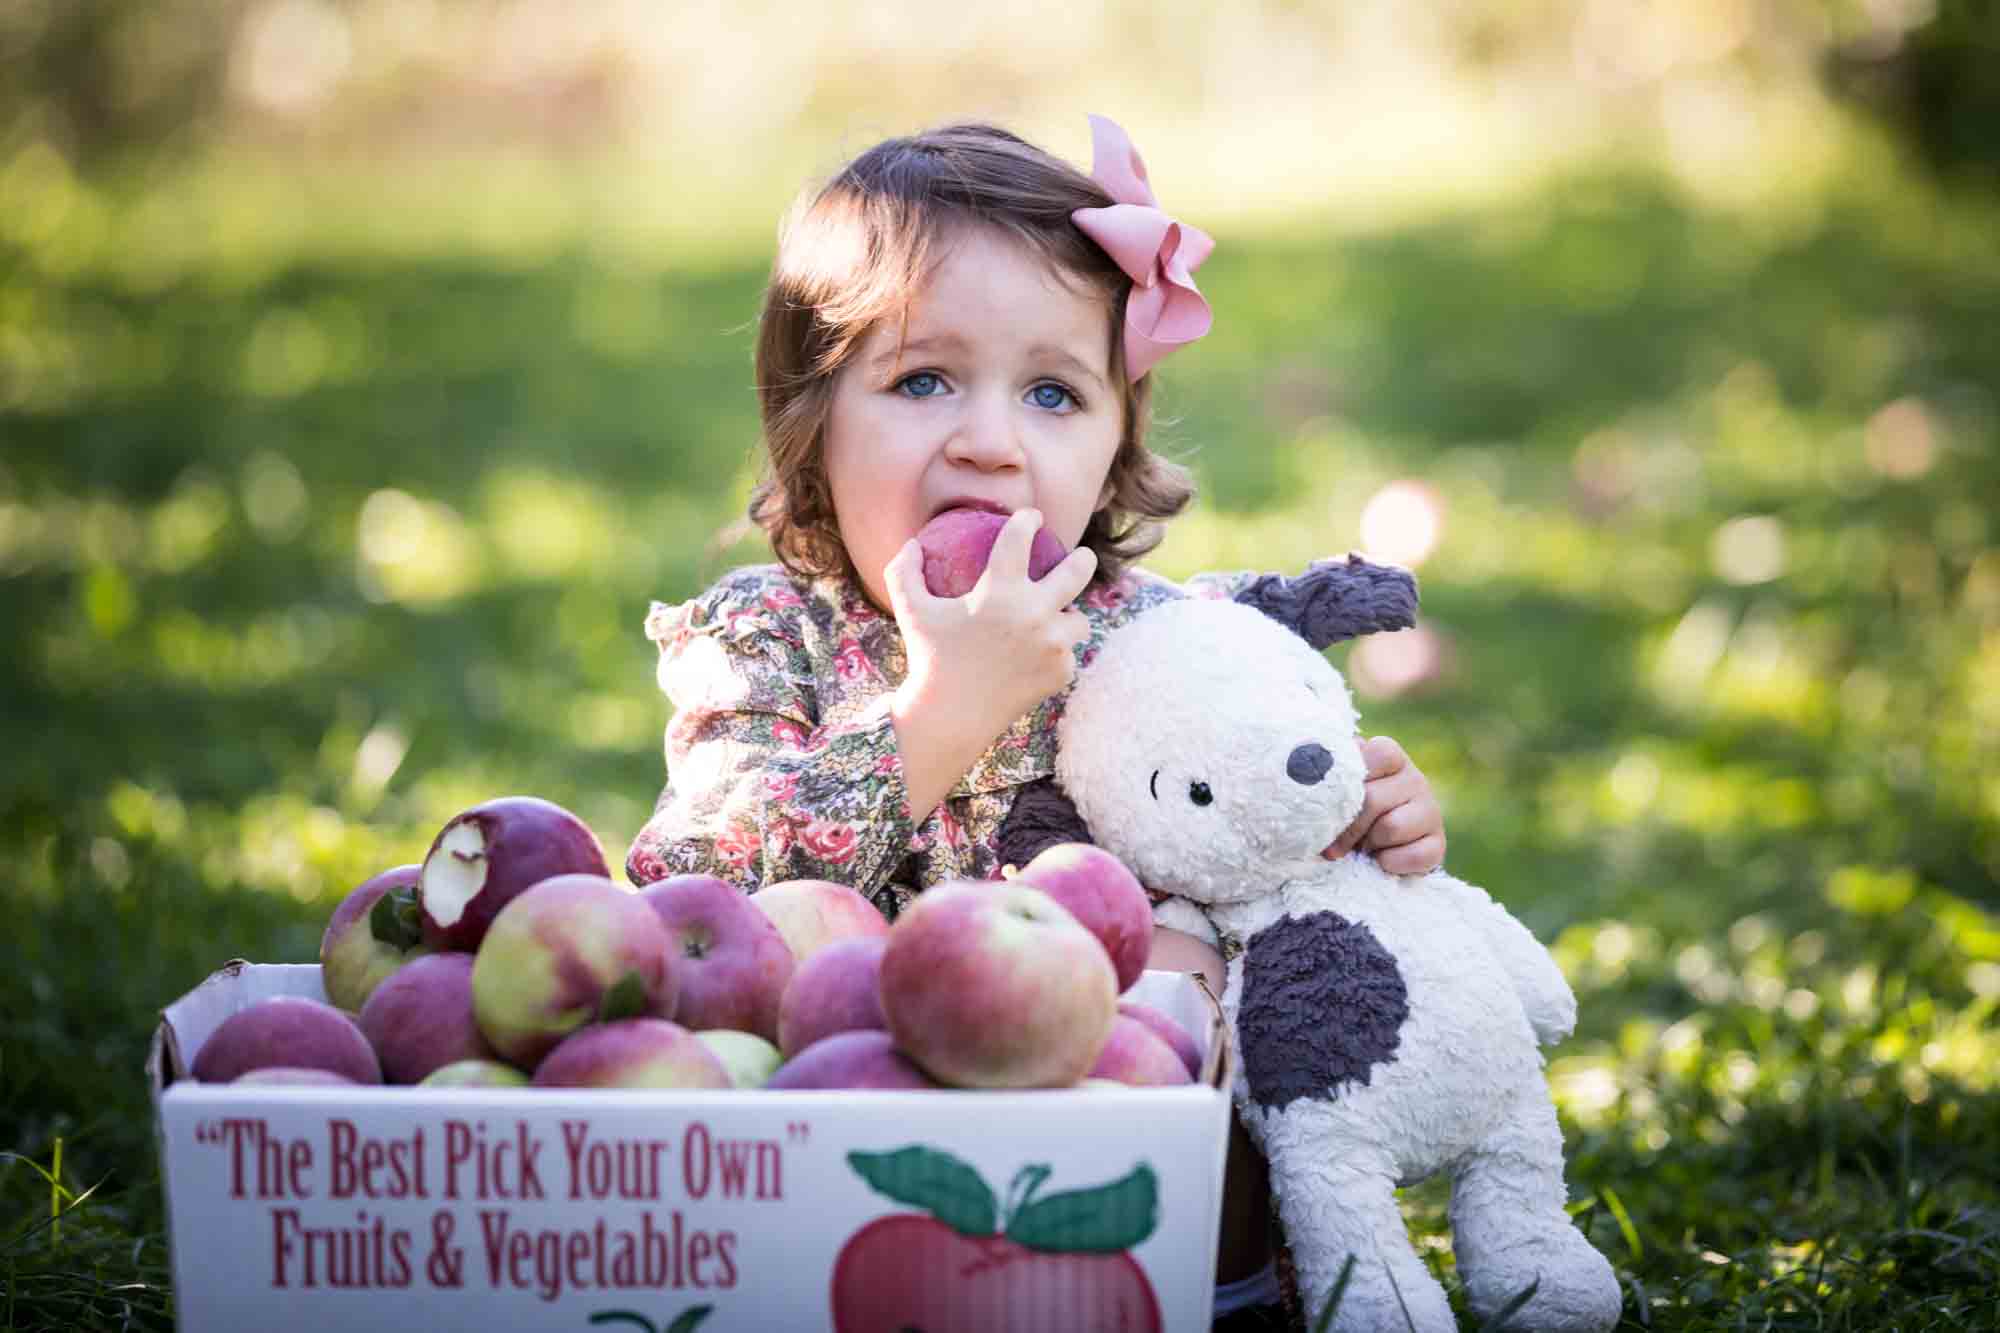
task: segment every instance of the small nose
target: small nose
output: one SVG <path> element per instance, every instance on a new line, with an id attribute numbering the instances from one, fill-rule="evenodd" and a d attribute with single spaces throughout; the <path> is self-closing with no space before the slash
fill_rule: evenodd
<path id="1" fill-rule="evenodd" d="M 957 424 L 946 451 L 954 461 L 984 470 L 1001 470 L 1018 465 L 1021 451 L 1007 403 L 974 401 Z"/>
<path id="2" fill-rule="evenodd" d="M 1306 743 L 1296 747 L 1289 755 L 1286 770 L 1291 779 L 1303 785 L 1318 784 L 1332 766 L 1332 756 L 1326 748 L 1316 743 Z"/>

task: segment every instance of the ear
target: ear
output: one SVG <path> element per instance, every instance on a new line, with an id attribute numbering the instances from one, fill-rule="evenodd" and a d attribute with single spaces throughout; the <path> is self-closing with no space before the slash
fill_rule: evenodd
<path id="1" fill-rule="evenodd" d="M 1002 866 L 1024 867 L 1048 847 L 1067 842 L 1095 843 L 1090 829 L 1075 806 L 1052 778 L 1043 778 L 1023 787 L 1001 827 L 996 843 Z"/>
<path id="2" fill-rule="evenodd" d="M 1289 579 L 1278 575 L 1262 575 L 1236 594 L 1235 600 L 1249 605 L 1296 632 L 1316 650 L 1369 633 L 1413 627 L 1418 600 L 1414 576 L 1404 569 L 1371 563 L 1352 553 L 1344 560 L 1317 561 L 1302 574 Z"/>

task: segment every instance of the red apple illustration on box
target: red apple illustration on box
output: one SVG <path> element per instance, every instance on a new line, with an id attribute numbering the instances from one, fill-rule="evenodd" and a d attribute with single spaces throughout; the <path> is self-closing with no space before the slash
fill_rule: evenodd
<path id="1" fill-rule="evenodd" d="M 1159 1305 L 1148 1279 L 1128 1250 L 1153 1233 L 1157 1217 L 1157 1182 L 1145 1163 L 1107 1185 L 1034 1197 L 1052 1172 L 1047 1165 L 1027 1165 L 1014 1175 L 1003 1214 L 991 1190 L 973 1167 L 940 1150 L 912 1145 L 889 1153 L 847 1153 L 848 1164 L 877 1192 L 925 1211 L 891 1214 L 868 1222 L 846 1241 L 834 1264 L 830 1300 L 835 1333 L 1159 1333 Z"/>

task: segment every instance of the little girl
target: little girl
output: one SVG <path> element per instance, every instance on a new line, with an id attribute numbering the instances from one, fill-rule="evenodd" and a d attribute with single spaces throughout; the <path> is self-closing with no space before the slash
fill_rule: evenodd
<path id="1" fill-rule="evenodd" d="M 744 886 L 812 877 L 851 884 L 892 918 L 917 892 L 944 879 L 997 875 L 996 835 L 1022 787 L 1053 773 L 1056 718 L 1073 675 L 1108 631 L 1170 597 L 1228 594 L 1250 575 L 1202 576 L 1182 589 L 1133 565 L 1194 494 L 1187 471 L 1146 449 L 1152 367 L 1165 354 L 1208 331 L 1210 311 L 1191 278 L 1212 242 L 1159 210 L 1138 155 L 1117 125 L 1093 116 L 1096 164 L 1090 177 L 1002 129 L 965 123 L 873 146 L 799 203 L 785 225 L 763 306 L 755 364 L 769 466 L 750 503 L 779 563 L 738 569 L 691 602 L 653 606 L 645 631 L 660 647 L 658 679 L 676 707 L 665 738 L 670 779 L 627 861 L 634 883 L 702 871 Z M 1443 861 L 1443 820 L 1425 779 L 1392 739 L 1370 739 L 1367 805 L 1334 850 L 1366 847 L 1392 872 L 1424 872 Z M 1009 515 L 980 584 L 960 599 L 928 593 L 914 534 L 943 510 L 970 506 Z M 1256 1275 L 1266 1258 L 1253 1156 L 1230 1174 L 1244 1235 L 1226 1235 L 1220 1276 Z M 1202 972 L 1220 993 L 1222 961 L 1205 943 L 1161 929 L 1152 966 Z M 1027 577 L 1030 540 L 1044 526 L 1072 552 L 1038 582 Z"/>

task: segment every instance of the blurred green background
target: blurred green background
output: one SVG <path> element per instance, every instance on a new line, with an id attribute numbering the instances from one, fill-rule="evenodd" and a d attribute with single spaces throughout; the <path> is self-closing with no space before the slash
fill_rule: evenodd
<path id="1" fill-rule="evenodd" d="M 376 869 L 419 858 L 444 819 L 485 796 L 528 791 L 575 808 L 619 858 L 660 788 L 665 715 L 641 618 L 765 550 L 737 521 L 757 465 L 749 347 L 777 216 L 798 186 L 879 137 L 963 114 L 998 119 L 1085 163 L 1090 109 L 1130 128 L 1168 205 L 1221 240 L 1202 277 L 1217 331 L 1162 370 L 1155 444 L 1195 469 L 1203 495 L 1151 562 L 1158 570 L 1282 569 L 1355 547 L 1417 567 L 1425 601 L 1420 630 L 1341 651 L 1371 727 L 1403 740 L 1445 803 L 1452 870 L 1488 887 L 1554 947 L 1582 1000 L 1582 1028 L 1551 1062 L 1581 1221 L 1627 1280 L 1630 1327 L 2000 1328 L 2000 1034 L 2000 400 L 2000 6 L 1944 0 L 1649 0 L 954 6 L 275 0 L 8 0 L 0 5 L 0 666 L 0 893 L 0 1318 L 6 1328 L 164 1327 L 170 1309 L 160 1190 L 141 1064 L 157 1011 L 228 958 L 310 962 L 332 904 Z M 1407 1195 L 1414 1226 L 1444 1236 L 1441 1193 Z"/>

